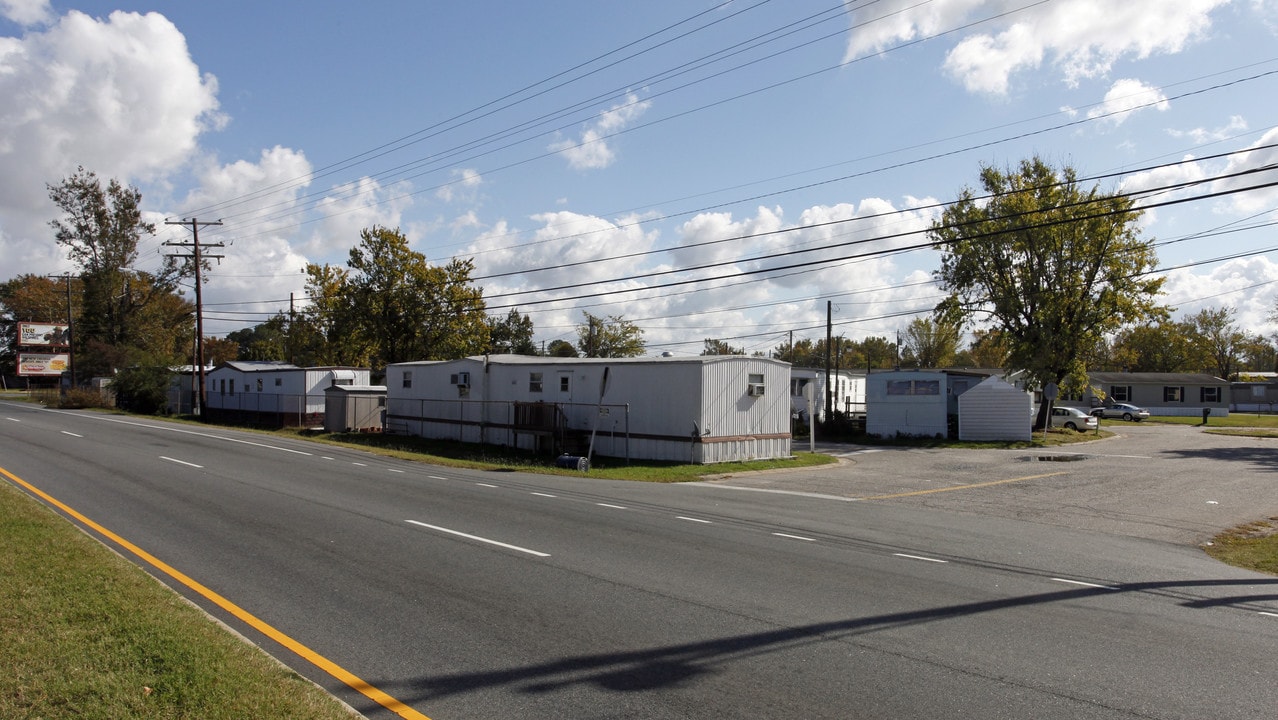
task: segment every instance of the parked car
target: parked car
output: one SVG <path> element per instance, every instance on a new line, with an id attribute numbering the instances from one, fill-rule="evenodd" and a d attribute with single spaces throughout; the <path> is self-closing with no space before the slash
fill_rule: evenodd
<path id="1" fill-rule="evenodd" d="M 1057 406 L 1052 408 L 1051 417 L 1051 427 L 1060 427 L 1080 432 L 1097 429 L 1099 424 L 1097 418 L 1076 408 L 1070 407 Z"/>
<path id="2" fill-rule="evenodd" d="M 1101 407 L 1094 408 L 1090 413 L 1094 416 L 1109 419 L 1116 418 L 1120 418 L 1126 421 L 1139 421 L 1150 417 L 1149 411 L 1145 409 L 1126 403 L 1113 403 L 1113 404 Z"/>

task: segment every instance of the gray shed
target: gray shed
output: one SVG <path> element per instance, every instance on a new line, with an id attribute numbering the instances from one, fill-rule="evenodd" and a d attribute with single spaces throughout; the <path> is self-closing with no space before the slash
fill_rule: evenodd
<path id="1" fill-rule="evenodd" d="M 325 389 L 325 405 L 324 428 L 326 432 L 382 432 L 384 424 L 384 411 L 386 403 L 386 387 L 366 385 L 342 385 L 334 384 Z"/>
<path id="2" fill-rule="evenodd" d="M 991 376 L 958 397 L 958 435 L 960 440 L 977 441 L 1030 441 L 1032 436 L 1032 399 L 1028 393 L 996 377 Z"/>

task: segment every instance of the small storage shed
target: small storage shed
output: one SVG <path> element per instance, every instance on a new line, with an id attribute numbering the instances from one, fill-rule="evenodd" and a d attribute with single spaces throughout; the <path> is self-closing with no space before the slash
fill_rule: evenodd
<path id="1" fill-rule="evenodd" d="M 1032 398 L 1028 393 L 992 375 L 958 397 L 958 435 L 960 440 L 979 441 L 1028 441 L 1032 439 Z"/>
<path id="2" fill-rule="evenodd" d="M 561 358 L 504 355 L 453 360 L 395 363 L 387 367 L 387 430 L 434 438 L 503 445 L 539 451 L 585 455 L 591 452 L 612 457 L 706 463 L 786 457 L 791 455 L 789 363 L 767 358 L 736 356 L 616 358 Z"/>
<path id="3" fill-rule="evenodd" d="M 340 385 L 336 383 L 325 389 L 325 401 L 324 428 L 326 432 L 382 432 L 384 425 L 384 412 L 386 405 L 386 387 L 367 385 Z"/>

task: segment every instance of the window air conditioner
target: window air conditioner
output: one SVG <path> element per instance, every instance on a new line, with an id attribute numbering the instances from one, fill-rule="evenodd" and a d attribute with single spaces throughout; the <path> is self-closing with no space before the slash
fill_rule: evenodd
<path id="1" fill-rule="evenodd" d="M 748 395 L 757 397 L 765 395 L 765 385 L 761 384 L 750 384 L 748 387 Z"/>

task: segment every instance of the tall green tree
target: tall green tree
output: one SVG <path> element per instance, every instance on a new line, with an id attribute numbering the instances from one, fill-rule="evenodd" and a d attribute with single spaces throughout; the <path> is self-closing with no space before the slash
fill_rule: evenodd
<path id="1" fill-rule="evenodd" d="M 960 326 L 944 319 L 914 318 L 904 330 L 901 350 L 903 362 L 926 368 L 938 368 L 950 366 L 958 351 L 961 334 Z"/>
<path id="2" fill-rule="evenodd" d="M 143 219 L 140 190 L 112 179 L 104 186 L 96 174 L 81 167 L 73 175 L 48 188 L 50 198 L 64 215 L 50 222 L 57 244 L 66 249 L 69 259 L 78 267 L 82 290 L 82 313 L 75 319 L 76 329 L 72 339 L 77 366 L 86 370 L 81 376 L 110 373 L 134 350 L 140 349 L 150 356 L 162 348 L 161 355 L 171 355 L 176 347 L 186 345 L 180 338 L 192 336 L 188 322 L 173 323 L 178 280 L 194 269 L 177 263 L 173 257 L 166 257 L 158 274 L 135 269 L 139 240 L 155 233 L 155 225 Z M 155 338 L 155 332 L 160 331 L 167 337 Z"/>
<path id="3" fill-rule="evenodd" d="M 530 316 L 521 314 L 513 308 L 503 317 L 487 317 L 490 340 L 487 352 L 497 354 L 538 355 L 538 350 L 533 340 L 534 326 Z"/>
<path id="4" fill-rule="evenodd" d="M 489 342 L 489 331 L 481 289 L 471 284 L 472 261 L 452 260 L 442 267 L 429 264 L 424 255 L 412 250 L 402 231 L 378 226 L 361 231 L 359 244 L 351 249 L 346 270 L 313 266 L 308 268 L 308 291 L 312 305 L 310 330 L 337 364 L 359 364 L 381 369 L 391 362 L 451 359 L 483 353 Z"/>
<path id="5" fill-rule="evenodd" d="M 942 255 L 941 268 L 934 273 L 950 296 L 937 309 L 965 318 L 984 314 L 1007 340 L 1010 369 L 1024 370 L 1041 386 L 1051 383 L 1080 389 L 1086 385 L 1085 357 L 1105 336 L 1126 325 L 1161 316 L 1166 311 L 1155 302 L 1163 280 L 1149 275 L 1157 261 L 1152 242 L 1141 238 L 1137 222 L 1140 215 L 1129 198 L 1082 186 L 1073 168 L 1056 169 L 1038 157 L 1022 161 L 1016 169 L 981 168 L 982 198 L 969 188 L 933 224 L 929 236 Z M 1036 426 L 1043 427 L 1049 404 L 1043 403 Z"/>
<path id="6" fill-rule="evenodd" d="M 1205 352 L 1205 346 L 1197 339 L 1195 328 L 1189 323 L 1165 320 L 1157 323 L 1136 325 L 1124 329 L 1117 334 L 1110 346 L 1108 365 L 1114 371 L 1171 373 L 1176 372 L 1198 372 L 1210 361 Z"/>
<path id="7" fill-rule="evenodd" d="M 1247 340 L 1247 334 L 1235 324 L 1236 311 L 1232 306 L 1213 309 L 1205 308 L 1188 319 L 1188 324 L 1195 329 L 1198 341 L 1211 363 L 1198 369 L 1213 372 L 1217 377 L 1228 379 L 1236 372 L 1241 348 Z"/>
<path id="8" fill-rule="evenodd" d="M 583 311 L 586 321 L 577 328 L 578 339 L 577 347 L 582 357 L 595 358 L 617 358 L 641 356 L 645 349 L 642 329 L 619 316 L 598 317 Z"/>

